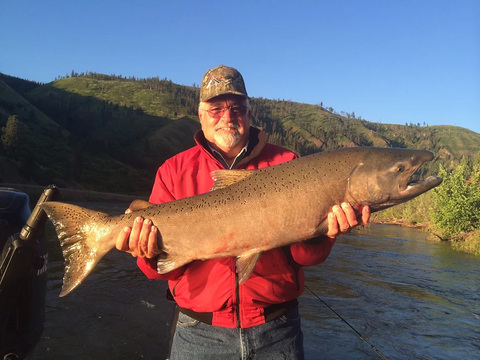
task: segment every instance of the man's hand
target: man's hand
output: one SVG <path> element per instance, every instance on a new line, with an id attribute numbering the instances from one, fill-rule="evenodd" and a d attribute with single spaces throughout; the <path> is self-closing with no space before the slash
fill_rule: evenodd
<path id="1" fill-rule="evenodd" d="M 341 206 L 336 205 L 332 208 L 332 212 L 328 213 L 328 230 L 326 236 L 334 238 L 340 235 L 349 231 L 354 227 L 358 225 L 363 225 L 367 224 L 370 218 L 370 210 L 369 206 L 362 207 L 361 212 L 361 217 L 360 214 L 357 217 L 357 212 L 353 209 L 351 205 L 347 203 L 342 203 Z"/>
<path id="2" fill-rule="evenodd" d="M 153 225 L 150 219 L 144 219 L 140 216 L 135 219 L 132 227 L 126 227 L 118 234 L 116 242 L 116 247 L 118 250 L 130 253 L 133 257 L 153 258 L 162 252 L 160 251 L 158 245 L 158 231 L 157 227 Z M 127 210 L 126 213 L 132 212 L 131 210 Z"/>

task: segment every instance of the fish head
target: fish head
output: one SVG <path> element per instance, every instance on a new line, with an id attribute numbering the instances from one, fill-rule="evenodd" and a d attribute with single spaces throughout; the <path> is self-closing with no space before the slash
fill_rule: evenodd
<path id="1" fill-rule="evenodd" d="M 431 176 L 424 180 L 419 180 L 413 181 L 412 176 L 421 165 L 434 159 L 434 155 L 431 151 L 411 149 L 371 148 L 353 170 L 348 180 L 348 192 L 355 202 L 364 205 L 369 205 L 372 212 L 381 210 L 408 201 L 429 190 L 439 185 L 443 180 L 439 177 Z"/>

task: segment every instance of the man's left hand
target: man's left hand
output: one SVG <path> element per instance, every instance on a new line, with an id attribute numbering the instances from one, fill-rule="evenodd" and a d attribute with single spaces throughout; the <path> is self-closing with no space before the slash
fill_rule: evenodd
<path id="1" fill-rule="evenodd" d="M 363 206 L 361 209 L 361 213 L 358 213 L 350 204 L 346 203 L 342 203 L 341 206 L 335 205 L 332 210 L 328 215 L 328 230 L 326 236 L 333 238 L 337 237 L 337 236 L 350 231 L 354 227 L 358 225 L 363 225 L 367 224 L 369 220 L 371 215 L 369 206 Z"/>

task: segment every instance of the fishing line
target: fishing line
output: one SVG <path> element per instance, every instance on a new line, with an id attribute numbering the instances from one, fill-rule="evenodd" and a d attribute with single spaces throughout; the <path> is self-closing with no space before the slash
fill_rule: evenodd
<path id="1" fill-rule="evenodd" d="M 353 330 L 360 339 L 371 347 L 379 356 L 385 360 L 389 359 L 379 350 L 371 343 L 367 339 L 362 336 L 360 332 L 355 329 L 352 325 L 337 312 L 322 299 L 315 293 L 306 285 L 305 284 L 305 288 L 329 309 L 340 319 L 349 327 Z"/>

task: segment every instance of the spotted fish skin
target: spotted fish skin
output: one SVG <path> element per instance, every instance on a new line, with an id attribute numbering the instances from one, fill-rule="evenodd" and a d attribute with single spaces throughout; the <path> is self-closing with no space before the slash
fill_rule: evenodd
<path id="1" fill-rule="evenodd" d="M 410 177 L 423 163 L 433 160 L 433 153 L 424 150 L 359 147 L 335 150 L 314 154 L 259 170 L 221 170 L 213 172 L 214 188 L 207 193 L 162 204 L 154 205 L 144 202 L 143 209 L 126 215 L 114 216 L 70 204 L 55 202 L 46 202 L 43 207 L 56 229 L 65 260 L 65 272 L 61 296 L 66 295 L 81 283 L 105 254 L 115 247 L 116 237 L 125 226 L 131 226 L 137 215 L 151 220 L 159 230 L 159 246 L 162 251 L 158 263 L 160 273 L 167 273 L 192 261 L 229 256 L 237 257 L 237 269 L 241 283 L 248 278 L 262 252 L 325 234 L 327 230 L 326 218 L 333 205 L 348 202 L 356 209 L 369 204 L 372 213 L 409 200 L 441 184 L 442 178 L 434 177 L 414 183 L 409 182 Z"/>

